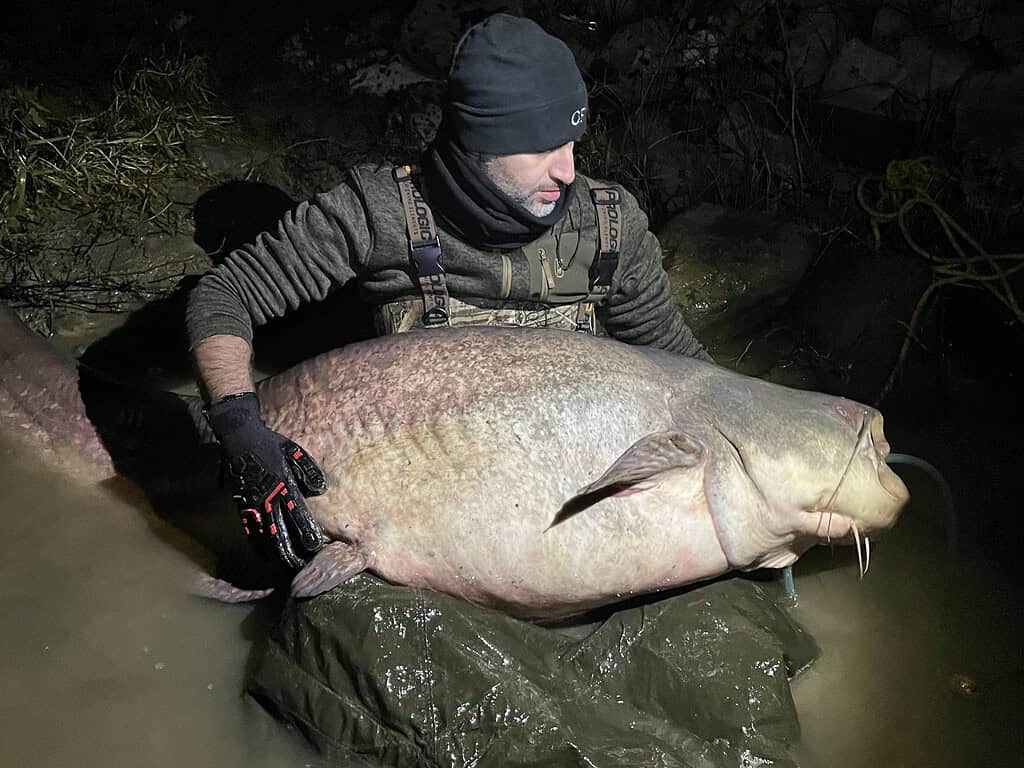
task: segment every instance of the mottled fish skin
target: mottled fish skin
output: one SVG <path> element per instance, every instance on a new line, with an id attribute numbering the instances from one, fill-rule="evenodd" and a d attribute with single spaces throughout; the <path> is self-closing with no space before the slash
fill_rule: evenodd
<path id="1" fill-rule="evenodd" d="M 689 358 L 576 333 L 549 330 L 466 327 L 405 334 L 356 344 L 309 360 L 259 384 L 258 391 L 267 423 L 317 456 L 331 482 L 329 492 L 308 502 L 333 544 L 294 578 L 293 593 L 314 596 L 365 569 L 398 583 L 431 588 L 533 619 L 560 618 L 624 598 L 716 577 L 732 569 L 786 565 L 819 540 L 839 541 L 891 527 L 907 499 L 906 488 L 885 465 L 886 445 L 880 413 L 842 398 L 788 389 Z M 148 446 L 127 428 L 156 417 L 124 417 L 124 397 L 112 408 L 100 408 L 94 391 L 87 412 L 72 385 L 31 383 L 19 396 L 0 379 L 0 423 L 9 426 L 26 397 L 65 409 L 79 434 L 72 448 L 78 457 L 92 457 L 96 477 L 124 468 L 153 497 L 192 485 L 213 496 L 211 473 L 199 460 L 166 468 L 175 478 L 169 483 L 152 467 L 165 452 L 215 462 L 217 453 L 196 402 L 182 399 L 180 409 L 162 404 L 161 413 L 177 410 L 169 444 L 150 433 Z M 24 367 L 43 349 L 26 341 L 15 365 Z M 0 332 L 25 333 L 10 317 L 0 317 Z M 130 437 L 134 442 L 131 463 L 118 446 Z M 136 397 L 131 407 L 143 412 L 156 406 Z M 34 422 L 20 432 L 47 432 L 48 425 Z M 65 365 L 55 377 L 74 378 L 74 369 Z M 0 361 L 16 358 L 0 343 Z"/>

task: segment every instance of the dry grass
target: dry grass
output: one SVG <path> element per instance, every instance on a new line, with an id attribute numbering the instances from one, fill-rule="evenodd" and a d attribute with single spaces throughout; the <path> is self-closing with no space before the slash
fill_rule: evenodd
<path id="1" fill-rule="evenodd" d="M 205 179 L 205 170 L 188 157 L 187 141 L 219 131 L 231 118 L 212 113 L 205 62 L 200 58 L 169 61 L 149 61 L 136 70 L 116 76 L 109 105 L 90 113 L 63 117 L 45 106 L 38 92 L 18 87 L 0 92 L 0 298 L 14 304 L 35 307 L 114 311 L 125 310 L 132 300 L 150 298 L 174 288 L 165 264 L 118 270 L 117 263 L 127 250 L 117 240 L 154 230 L 166 233 L 181 231 L 188 209 L 175 203 L 169 193 L 175 181 Z"/>

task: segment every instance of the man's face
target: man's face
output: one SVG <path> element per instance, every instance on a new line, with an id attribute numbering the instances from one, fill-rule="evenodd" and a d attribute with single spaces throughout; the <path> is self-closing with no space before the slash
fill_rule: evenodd
<path id="1" fill-rule="evenodd" d="M 575 178 L 574 155 L 574 142 L 569 142 L 559 147 L 540 153 L 526 153 L 497 156 L 484 161 L 483 169 L 492 182 L 505 194 L 535 216 L 543 217 L 551 213 L 567 185 L 571 184 Z"/>

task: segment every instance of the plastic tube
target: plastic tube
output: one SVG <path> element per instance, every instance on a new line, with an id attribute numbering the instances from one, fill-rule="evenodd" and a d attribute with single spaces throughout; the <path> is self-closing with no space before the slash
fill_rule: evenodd
<path id="1" fill-rule="evenodd" d="M 931 464 L 927 461 L 914 455 L 899 453 L 890 453 L 885 462 L 890 465 L 901 464 L 914 467 L 923 471 L 933 480 L 939 489 L 943 508 L 942 512 L 945 518 L 947 547 L 949 554 L 955 554 L 958 546 L 958 524 L 954 499 L 951 487 L 940 472 Z"/>
<path id="2" fill-rule="evenodd" d="M 958 543 L 958 526 L 954 499 L 951 487 L 940 472 L 931 463 L 914 455 L 899 453 L 890 453 L 886 459 L 888 465 L 901 464 L 914 467 L 923 471 L 933 480 L 939 489 L 943 508 L 942 511 L 945 519 L 947 548 L 950 554 L 955 554 Z M 798 603 L 798 595 L 796 591 L 791 565 L 781 569 L 781 579 L 784 591 L 780 604 L 788 608 L 796 607 Z"/>

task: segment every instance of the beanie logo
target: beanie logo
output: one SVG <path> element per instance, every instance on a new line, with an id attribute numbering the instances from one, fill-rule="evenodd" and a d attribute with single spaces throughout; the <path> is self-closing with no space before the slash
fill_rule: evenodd
<path id="1" fill-rule="evenodd" d="M 588 108 L 584 107 L 574 111 L 571 116 L 570 121 L 573 126 L 578 126 L 584 121 L 586 114 Z"/>

